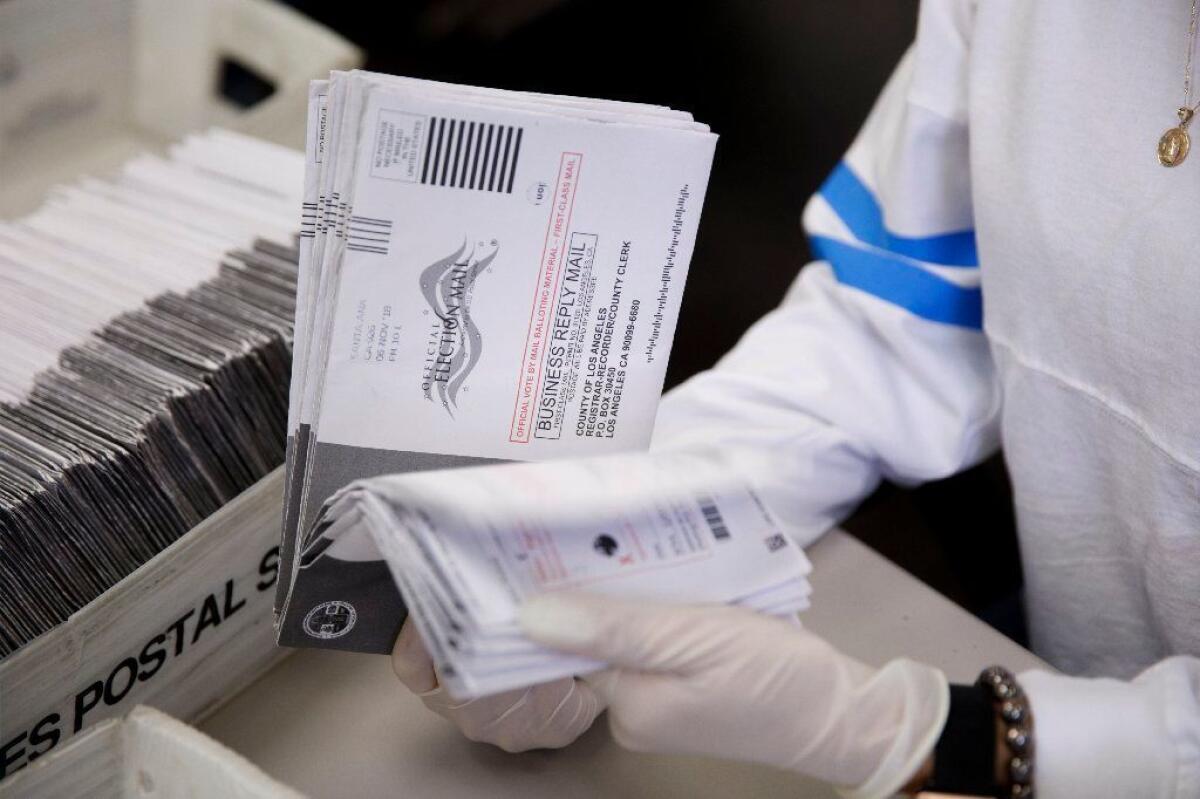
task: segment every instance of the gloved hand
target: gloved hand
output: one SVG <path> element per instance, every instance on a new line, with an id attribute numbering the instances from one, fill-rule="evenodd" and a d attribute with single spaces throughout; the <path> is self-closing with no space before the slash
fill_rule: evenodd
<path id="1" fill-rule="evenodd" d="M 393 648 L 393 667 L 401 682 L 421 699 L 428 708 L 453 722 L 469 740 L 493 744 L 510 753 L 542 748 L 558 748 L 568 745 L 589 728 L 594 720 L 604 709 L 604 705 L 590 685 L 578 679 L 565 679 L 464 702 L 455 701 L 440 687 L 432 661 L 418 632 L 410 620 L 405 622 Z"/>
<path id="2" fill-rule="evenodd" d="M 888 797 L 900 789 L 930 754 L 945 722 L 949 702 L 947 681 L 941 671 L 906 660 L 894 660 L 878 671 L 840 653 L 820 638 L 782 620 L 733 607 L 667 605 L 580 594 L 547 594 L 528 601 L 519 616 L 526 635 L 547 646 L 608 662 L 613 668 L 592 682 L 608 704 L 613 738 L 633 750 L 706 755 L 759 762 L 809 775 L 843 787 L 844 794 L 857 797 Z"/>

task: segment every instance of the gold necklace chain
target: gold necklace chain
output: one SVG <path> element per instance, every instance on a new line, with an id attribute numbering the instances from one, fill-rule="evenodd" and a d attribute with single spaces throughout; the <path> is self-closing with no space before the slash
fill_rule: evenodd
<path id="1" fill-rule="evenodd" d="M 1193 65 L 1198 15 L 1198 0 L 1191 0 L 1191 10 L 1187 38 L 1187 47 L 1184 71 L 1184 102 L 1177 112 L 1180 124 L 1167 130 L 1160 138 L 1157 149 L 1159 161 L 1163 166 L 1172 167 L 1179 165 L 1185 160 L 1190 149 L 1190 137 L 1186 129 L 1195 115 L 1200 109 L 1200 102 L 1192 104 Z"/>
<path id="2" fill-rule="evenodd" d="M 1191 101 L 1193 74 L 1193 60 L 1194 56 L 1197 24 L 1197 15 L 1198 9 L 1197 0 L 1192 0 L 1191 7 L 1191 12 L 1188 31 L 1184 76 L 1184 91 L 1185 95 L 1184 106 L 1190 108 L 1194 112 L 1200 110 L 1200 102 L 1193 105 Z"/>

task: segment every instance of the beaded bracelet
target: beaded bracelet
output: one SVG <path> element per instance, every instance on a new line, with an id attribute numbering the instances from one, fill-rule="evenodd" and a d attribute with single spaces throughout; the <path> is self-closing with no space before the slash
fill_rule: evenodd
<path id="1" fill-rule="evenodd" d="M 1012 673 L 1001 666 L 991 666 L 983 671 L 976 683 L 990 692 L 997 712 L 1005 726 L 1004 741 L 1010 755 L 1007 772 L 1011 783 L 1009 796 L 1013 799 L 1033 799 L 1034 747 L 1032 728 L 1032 717 L 1026 696 Z"/>

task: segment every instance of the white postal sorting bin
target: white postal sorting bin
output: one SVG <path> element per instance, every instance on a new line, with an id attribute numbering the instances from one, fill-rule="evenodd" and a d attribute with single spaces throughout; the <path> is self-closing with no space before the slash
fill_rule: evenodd
<path id="1" fill-rule="evenodd" d="M 0 3 L 0 219 L 34 209 L 51 185 L 114 167 L 139 151 L 162 146 L 189 133 L 215 124 L 246 131 L 302 148 L 306 84 L 333 69 L 352 68 L 361 62 L 360 50 L 288 8 L 263 0 L 5 0 Z M 228 58 L 276 85 L 275 94 L 250 109 L 240 109 L 219 94 L 219 69 Z"/>
<path id="2" fill-rule="evenodd" d="M 302 148 L 308 80 L 360 64 L 362 53 L 344 40 L 286 8 L 264 0 L 0 0 L 0 219 L 35 209 L 51 186 L 83 175 L 105 173 L 140 151 L 159 149 L 188 132 L 216 124 Z M 58 627 L 0 663 L 0 778 L 21 770 L 92 724 L 127 713 L 136 704 L 151 704 L 187 721 L 195 720 L 237 692 L 284 654 L 273 645 L 271 618 L 282 500 L 282 469 L 277 469 Z M 218 92 L 218 70 L 228 57 L 275 84 L 275 94 L 250 109 L 239 109 Z"/>
<path id="3" fill-rule="evenodd" d="M 92 724 L 127 713 L 136 704 L 149 704 L 183 720 L 196 720 L 244 687 L 287 653 L 273 645 L 272 610 L 281 518 L 283 469 L 276 469 L 61 625 L 0 662 L 0 774 L 9 775 L 32 763 Z"/>
<path id="4" fill-rule="evenodd" d="M 227 799 L 300 799 L 301 795 L 271 778 L 242 757 L 188 725 L 148 707 L 136 707 L 124 720 L 112 719 L 94 726 L 67 745 L 0 785 L 0 799 L 78 799 L 192 799 L 196 797 L 223 797 Z"/>

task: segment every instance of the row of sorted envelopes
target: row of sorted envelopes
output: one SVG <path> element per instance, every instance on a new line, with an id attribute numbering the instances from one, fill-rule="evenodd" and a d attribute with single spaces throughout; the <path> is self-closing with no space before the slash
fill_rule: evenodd
<path id="1" fill-rule="evenodd" d="M 86 179 L 55 189 L 38 212 L 0 225 L 0 458 L 0 656 L 9 654 L 68 618 L 282 461 L 296 276 L 295 209 L 299 203 L 304 161 L 295 151 L 217 129 L 177 144 L 166 158 L 146 155 L 132 159 L 111 179 Z"/>

